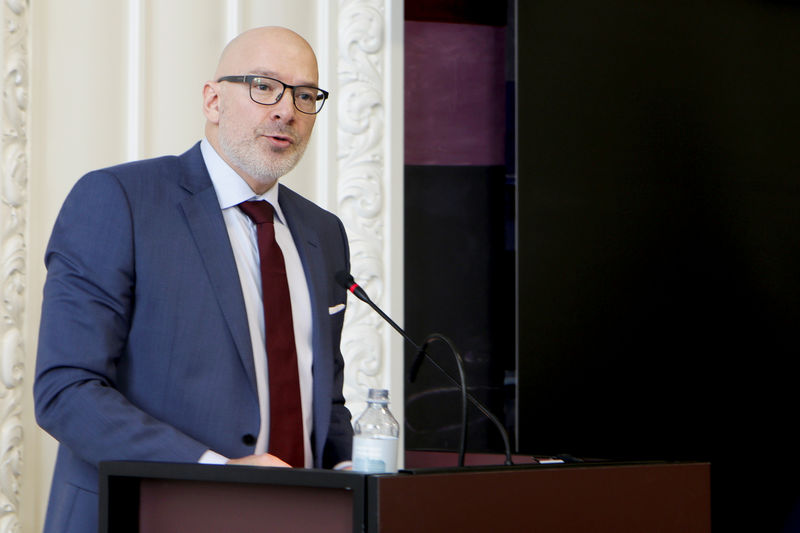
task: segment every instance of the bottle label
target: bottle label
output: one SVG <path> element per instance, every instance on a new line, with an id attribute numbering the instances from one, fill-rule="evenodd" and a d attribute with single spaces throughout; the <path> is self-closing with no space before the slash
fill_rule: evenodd
<path id="1" fill-rule="evenodd" d="M 376 437 L 354 436 L 353 443 L 353 470 L 365 473 L 393 473 L 397 472 L 397 449 L 398 439 L 394 437 L 389 438 L 385 437 Z"/>

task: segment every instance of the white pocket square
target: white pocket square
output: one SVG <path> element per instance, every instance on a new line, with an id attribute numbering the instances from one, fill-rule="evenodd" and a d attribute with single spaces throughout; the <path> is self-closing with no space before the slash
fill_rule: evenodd
<path id="1" fill-rule="evenodd" d="M 340 312 L 345 309 L 345 305 L 346 304 L 343 303 L 339 304 L 329 307 L 329 315 L 333 315 Z"/>

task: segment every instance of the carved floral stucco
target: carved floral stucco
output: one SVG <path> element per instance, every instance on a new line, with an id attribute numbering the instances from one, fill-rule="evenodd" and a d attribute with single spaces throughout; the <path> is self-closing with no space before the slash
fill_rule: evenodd
<path id="1" fill-rule="evenodd" d="M 3 41 L 2 55 L 3 75 L 2 107 L 0 113 L 2 168 L 2 188 L 0 192 L 0 247 L 2 304 L 0 321 L 0 533 L 20 531 L 19 507 L 20 503 L 22 447 L 23 439 L 21 406 L 24 365 L 23 319 L 25 308 L 26 268 L 25 255 L 27 205 L 26 205 L 28 173 L 27 140 L 28 66 L 28 2 L 23 0 L 6 0 L 2 7 Z"/>
<path id="2" fill-rule="evenodd" d="M 351 247 L 351 271 L 357 282 L 366 288 L 371 298 L 380 306 L 385 290 L 385 244 L 384 240 L 386 173 L 384 146 L 386 114 L 384 77 L 387 49 L 385 40 L 386 16 L 384 1 L 371 0 L 342 0 L 339 4 L 337 24 L 338 40 L 337 75 L 338 79 L 337 140 L 338 179 L 337 184 L 337 210 L 346 227 Z M 345 395 L 355 417 L 369 387 L 380 387 L 386 366 L 384 344 L 386 329 L 381 320 L 367 305 L 351 301 L 347 313 L 342 342 L 342 350 L 346 360 Z"/>

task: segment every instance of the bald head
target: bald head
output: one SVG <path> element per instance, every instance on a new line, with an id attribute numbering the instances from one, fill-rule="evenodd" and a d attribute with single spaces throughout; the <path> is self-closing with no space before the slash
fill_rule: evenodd
<path id="1" fill-rule="evenodd" d="M 262 73 L 254 71 L 259 63 L 263 66 L 271 63 L 279 57 L 288 62 L 303 66 L 313 72 L 313 80 L 305 80 L 316 85 L 318 81 L 318 70 L 316 57 L 312 48 L 305 39 L 293 31 L 282 27 L 273 26 L 255 28 L 245 31 L 229 42 L 222 53 L 213 79 L 218 79 L 223 76 L 253 73 Z"/>

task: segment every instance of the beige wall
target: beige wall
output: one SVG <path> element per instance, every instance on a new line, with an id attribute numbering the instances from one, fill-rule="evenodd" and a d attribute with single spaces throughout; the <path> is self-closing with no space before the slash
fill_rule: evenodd
<path id="1" fill-rule="evenodd" d="M 308 38 L 320 57 L 320 84 L 335 95 L 317 121 L 316 131 L 303 162 L 281 181 L 342 216 L 354 243 L 354 274 L 380 291 L 376 300 L 397 318 L 402 318 L 402 1 L 338 0 L 31 0 L 24 15 L 29 35 L 28 162 L 24 332 L 24 376 L 21 406 L 24 437 L 21 446 L 24 465 L 18 475 L 20 499 L 18 517 L 22 532 L 40 532 L 56 445 L 33 421 L 31 391 L 44 271 L 42 258 L 52 224 L 63 199 L 76 180 L 88 170 L 133 159 L 183 152 L 202 136 L 201 86 L 214 69 L 218 53 L 230 37 L 244 28 L 268 24 L 289 26 Z M 402 345 L 382 326 L 353 317 L 348 309 L 347 328 L 366 327 L 377 333 L 376 344 L 358 348 L 372 353 L 365 362 L 343 348 L 350 367 L 345 388 L 354 411 L 359 411 L 366 386 L 390 386 L 394 398 L 402 398 Z M 351 199 L 366 191 L 351 175 L 355 164 L 347 155 L 360 154 L 379 163 L 376 174 L 380 189 L 377 212 L 365 215 L 349 207 Z M 343 97 L 353 68 L 373 89 L 350 85 L 348 102 L 366 104 L 348 109 Z M 347 117 L 366 126 L 358 131 L 341 129 Z M 365 219 L 380 228 L 373 235 L 361 230 Z M 375 49 L 363 45 L 368 39 L 384 41 Z M 359 139 L 378 139 L 367 149 Z M 396 402 L 395 413 L 402 418 L 401 402 Z M 371 92 L 378 92 L 378 103 L 372 102 Z"/>

